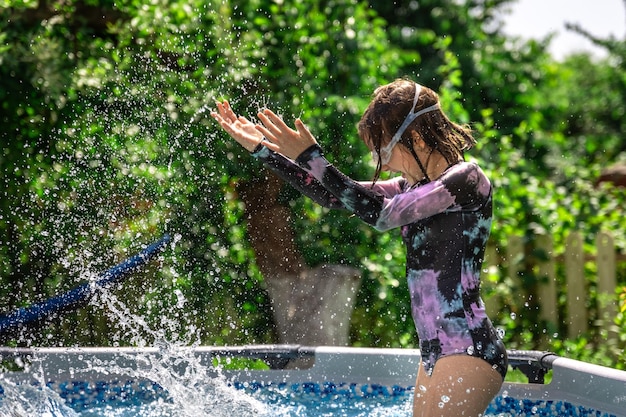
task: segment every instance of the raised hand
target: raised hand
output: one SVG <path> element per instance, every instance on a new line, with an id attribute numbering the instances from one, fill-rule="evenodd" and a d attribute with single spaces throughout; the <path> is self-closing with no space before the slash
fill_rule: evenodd
<path id="1" fill-rule="evenodd" d="M 248 151 L 252 152 L 263 139 L 263 134 L 257 129 L 255 124 L 242 116 L 237 116 L 232 109 L 227 101 L 216 103 L 218 112 L 212 111 L 211 115 L 229 135 Z"/>
<path id="2" fill-rule="evenodd" d="M 296 130 L 291 129 L 280 117 L 270 110 L 267 109 L 257 115 L 263 124 L 255 127 L 267 140 L 263 142 L 265 146 L 291 159 L 295 159 L 305 150 L 317 142 L 308 129 L 300 119 L 295 119 L 295 124 Z"/>

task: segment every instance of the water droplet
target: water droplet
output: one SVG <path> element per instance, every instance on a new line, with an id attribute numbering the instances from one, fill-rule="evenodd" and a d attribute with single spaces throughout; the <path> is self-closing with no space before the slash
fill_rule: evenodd
<path id="1" fill-rule="evenodd" d="M 445 395 L 441 396 L 441 401 L 444 403 L 448 403 L 450 401 L 450 397 Z"/>
<path id="2" fill-rule="evenodd" d="M 439 402 L 438 407 L 439 405 L 439 408 L 443 409 L 445 405 L 443 402 Z"/>
<path id="3" fill-rule="evenodd" d="M 426 392 L 427 388 L 423 385 L 419 385 L 418 389 L 422 392 Z"/>
<path id="4" fill-rule="evenodd" d="M 463 378 L 461 377 L 459 377 L 458 380 L 459 383 L 462 383 L 463 382 Z"/>
<path id="5" fill-rule="evenodd" d="M 510 318 L 513 320 L 517 319 L 516 318 L 516 314 L 515 312 L 511 312 L 510 314 Z"/>
<path id="6" fill-rule="evenodd" d="M 474 346 L 469 346 L 467 349 L 467 354 L 471 356 L 472 355 L 474 354 Z"/>

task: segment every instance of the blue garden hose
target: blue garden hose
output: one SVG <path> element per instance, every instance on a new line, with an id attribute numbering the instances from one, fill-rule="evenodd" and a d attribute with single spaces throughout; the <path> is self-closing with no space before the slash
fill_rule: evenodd
<path id="1" fill-rule="evenodd" d="M 5 316 L 0 316 L 0 336 L 14 333 L 57 313 L 78 308 L 87 304 L 91 298 L 101 288 L 111 286 L 136 271 L 164 249 L 170 239 L 167 234 L 158 241 L 150 245 L 140 252 L 106 271 L 94 282 L 88 282 L 80 285 L 62 294 L 31 306 L 17 309 Z"/>

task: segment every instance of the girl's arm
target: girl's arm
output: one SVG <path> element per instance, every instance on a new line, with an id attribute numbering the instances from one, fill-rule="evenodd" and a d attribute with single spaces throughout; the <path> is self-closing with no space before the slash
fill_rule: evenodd
<path id="1" fill-rule="evenodd" d="M 309 173 L 289 159 L 267 148 L 266 146 L 260 145 L 252 153 L 253 157 L 260 160 L 270 169 L 282 179 L 287 182 L 303 194 L 324 207 L 332 209 L 346 209 L 346 207 L 331 193 L 325 188 Z"/>
<path id="2" fill-rule="evenodd" d="M 282 155 L 277 153 L 260 144 L 251 154 L 255 158 L 261 161 L 270 169 L 282 179 L 294 187 L 294 188 L 324 207 L 331 209 L 347 209 L 343 203 L 333 194 L 327 189 L 310 173 L 297 164 Z M 389 180 L 378 181 L 372 186 L 372 182 L 363 182 L 359 181 L 358 184 L 374 193 L 379 193 L 385 196 L 390 197 L 401 192 L 401 185 L 404 180 L 399 177 Z"/>
<path id="3" fill-rule="evenodd" d="M 490 185 L 486 177 L 482 176 L 475 165 L 467 164 L 454 169 L 443 178 L 424 185 L 403 191 L 391 189 L 394 187 L 401 187 L 403 183 L 390 181 L 383 184 L 377 192 L 351 179 L 339 171 L 323 157 L 321 148 L 317 145 L 313 145 L 303 152 L 296 161 L 302 168 L 318 180 L 320 184 L 339 199 L 347 209 L 353 212 L 359 217 L 379 230 L 386 230 L 407 224 L 447 211 L 478 208 L 489 197 Z"/>
<path id="4" fill-rule="evenodd" d="M 344 208 L 337 198 L 320 185 L 317 180 L 289 159 L 265 146 L 266 142 L 262 133 L 258 131 L 257 126 L 243 116 L 237 116 L 228 102 L 217 102 L 217 112 L 212 110 L 211 115 L 229 135 L 247 150 L 251 152 L 252 156 L 262 161 L 281 178 L 289 183 L 302 193 L 308 196 L 321 205 L 330 208 Z"/>
<path id="5" fill-rule="evenodd" d="M 408 190 L 405 182 L 393 181 L 377 183 L 375 187 L 368 187 L 349 178 L 332 166 L 323 156 L 320 148 L 308 129 L 298 118 L 295 122 L 296 131 L 291 129 L 274 113 L 267 109 L 258 114 L 264 126 L 255 125 L 243 117 L 236 117 L 228 103 L 218 103 L 218 113 L 211 114 L 229 134 L 249 151 L 253 151 L 261 144 L 268 148 L 267 159 L 268 165 L 283 178 L 320 203 L 328 206 L 345 208 L 380 230 L 386 230 L 406 224 L 449 210 L 455 210 L 471 206 L 464 202 L 456 203 L 456 197 L 467 193 L 466 186 L 463 182 L 468 173 L 456 176 L 449 185 L 439 180 Z M 481 190 L 490 189 L 489 181 L 483 182 Z M 295 160 L 302 170 L 298 170 L 292 160 Z M 484 195 L 481 191 L 478 200 Z"/>
<path id="6" fill-rule="evenodd" d="M 316 178 L 321 185 L 338 199 L 345 207 L 366 222 L 381 230 L 385 230 L 412 222 L 446 210 L 455 203 L 455 198 L 441 182 L 436 181 L 425 186 L 408 190 L 405 182 L 401 193 L 386 192 L 387 190 L 375 190 L 366 187 L 349 178 L 335 168 L 323 157 L 321 149 L 305 124 L 299 119 L 294 120 L 295 130 L 286 125 L 282 119 L 268 108 L 258 114 L 262 124 L 255 127 L 269 140 L 263 142 L 266 147 L 295 161 L 306 171 Z"/>

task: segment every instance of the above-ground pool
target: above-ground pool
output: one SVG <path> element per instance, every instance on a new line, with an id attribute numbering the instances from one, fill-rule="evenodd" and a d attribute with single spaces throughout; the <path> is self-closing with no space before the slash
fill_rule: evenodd
<path id="1" fill-rule="evenodd" d="M 288 346 L 194 347 L 163 346 L 159 348 L 48 348 L 33 349 L 0 348 L 3 366 L 0 376 L 0 416 L 316 416 L 410 416 L 414 381 L 420 357 L 419 350 Z M 489 406 L 486 416 L 605 416 L 626 417 L 626 372 L 620 371 L 559 357 L 545 352 L 510 351 L 510 364 L 528 376 L 530 383 L 505 383 L 496 399 Z M 552 381 L 543 385 L 543 377 L 549 371 Z M 440 405 L 445 408 L 445 397 Z"/>

